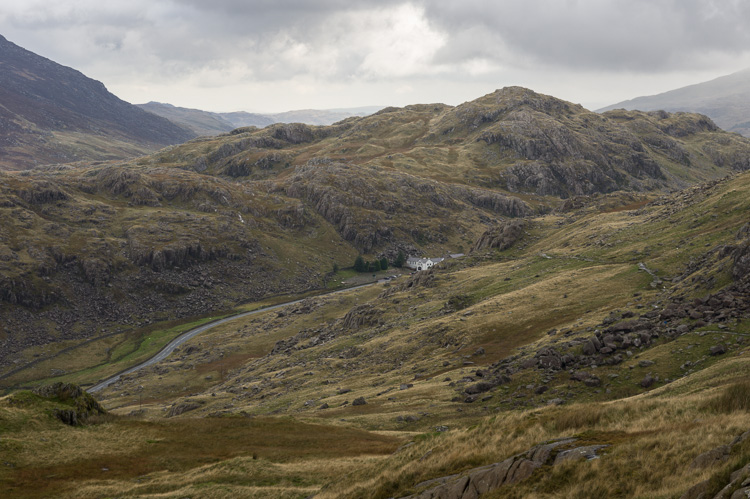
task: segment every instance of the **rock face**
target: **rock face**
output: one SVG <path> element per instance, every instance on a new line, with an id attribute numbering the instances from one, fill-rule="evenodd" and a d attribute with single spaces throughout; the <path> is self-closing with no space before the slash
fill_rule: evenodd
<path id="1" fill-rule="evenodd" d="M 489 248 L 494 248 L 503 251 L 511 247 L 523 236 L 527 223 L 522 220 L 509 220 L 502 223 L 497 227 L 489 229 L 479 237 L 472 248 L 471 252 L 480 251 Z"/>
<path id="2" fill-rule="evenodd" d="M 196 401 L 188 401 L 172 406 L 168 412 L 167 417 L 173 417 L 178 416 L 182 414 L 199 408 L 202 404 Z"/>

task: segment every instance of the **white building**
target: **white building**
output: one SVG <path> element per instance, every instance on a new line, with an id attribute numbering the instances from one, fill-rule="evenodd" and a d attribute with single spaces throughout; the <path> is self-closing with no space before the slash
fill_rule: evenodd
<path id="1" fill-rule="evenodd" d="M 407 267 L 418 271 L 427 270 L 431 268 L 436 264 L 442 262 L 445 258 L 423 258 L 409 257 L 405 264 Z"/>

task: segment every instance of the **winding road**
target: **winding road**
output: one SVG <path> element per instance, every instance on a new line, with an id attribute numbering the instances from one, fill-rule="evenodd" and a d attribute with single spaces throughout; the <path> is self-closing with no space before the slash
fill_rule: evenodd
<path id="1" fill-rule="evenodd" d="M 94 393 L 103 389 L 116 382 L 123 376 L 153 365 L 165 359 L 178 347 L 194 337 L 219 325 L 248 316 L 266 312 L 302 302 L 308 298 L 303 298 L 274 305 L 247 312 L 240 313 L 235 315 L 211 322 L 190 330 L 178 336 L 170 342 L 151 358 L 137 365 L 127 369 L 86 389 L 87 393 Z M 315 297 L 326 296 L 346 292 L 380 283 L 387 282 L 387 280 L 381 279 L 377 281 L 330 292 L 319 295 Z"/>

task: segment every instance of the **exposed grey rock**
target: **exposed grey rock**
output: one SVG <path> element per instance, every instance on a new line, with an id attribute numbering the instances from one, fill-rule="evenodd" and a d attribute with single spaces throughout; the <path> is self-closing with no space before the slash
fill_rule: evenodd
<path id="1" fill-rule="evenodd" d="M 499 226 L 489 229 L 478 238 L 471 250 L 473 252 L 480 251 L 489 248 L 496 248 L 501 251 L 508 249 L 513 246 L 516 242 L 522 238 L 526 225 L 526 221 L 515 219 L 501 222 Z"/>
<path id="2" fill-rule="evenodd" d="M 716 344 L 718 345 L 711 346 L 709 350 L 710 354 L 710 355 L 714 356 L 721 355 L 725 353 L 726 353 L 726 346 L 723 344 Z"/>
<path id="3" fill-rule="evenodd" d="M 700 454 L 691 462 L 690 467 L 694 469 L 703 469 L 715 465 L 728 459 L 731 447 L 728 445 L 724 445 Z"/>
<path id="4" fill-rule="evenodd" d="M 464 391 L 470 395 L 486 392 L 492 389 L 495 385 L 490 382 L 483 381 L 481 382 L 467 386 Z"/>
<path id="5" fill-rule="evenodd" d="M 185 402 L 174 406 L 168 411 L 167 417 L 172 417 L 180 415 L 186 412 L 194 410 L 201 407 L 201 403 L 194 401 L 187 401 Z"/>
<path id="6" fill-rule="evenodd" d="M 598 452 L 602 449 L 607 447 L 607 445 L 590 445 L 562 451 L 558 453 L 554 461 L 554 466 L 566 461 L 590 460 L 598 458 L 599 456 Z"/>
<path id="7" fill-rule="evenodd" d="M 648 374 L 641 380 L 640 385 L 644 388 L 648 388 L 652 386 L 654 384 L 655 380 L 650 374 Z"/>
<path id="8" fill-rule="evenodd" d="M 709 486 L 709 481 L 705 480 L 693 486 L 681 496 L 680 495 L 680 499 L 707 499 L 706 493 L 707 493 Z"/>
<path id="9" fill-rule="evenodd" d="M 592 387 L 597 387 L 601 385 L 601 379 L 595 376 L 592 376 L 584 380 L 584 384 L 587 386 Z"/>
<path id="10" fill-rule="evenodd" d="M 585 342 L 583 346 L 582 353 L 587 356 L 589 356 L 594 355 L 597 351 L 597 350 L 592 339 L 590 339 Z"/>
<path id="11" fill-rule="evenodd" d="M 566 439 L 546 444 L 536 446 L 524 453 L 513 456 L 501 462 L 473 469 L 463 476 L 453 476 L 439 478 L 418 484 L 417 487 L 437 484 L 437 485 L 417 495 L 410 496 L 403 499 L 475 499 L 504 485 L 509 485 L 523 481 L 530 477 L 537 468 L 549 463 L 553 450 L 560 446 L 570 444 L 575 439 Z"/>

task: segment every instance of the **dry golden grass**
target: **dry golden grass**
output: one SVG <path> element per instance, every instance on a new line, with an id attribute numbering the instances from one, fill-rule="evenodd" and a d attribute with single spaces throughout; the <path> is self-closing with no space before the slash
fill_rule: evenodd
<path id="1" fill-rule="evenodd" d="M 579 445 L 599 444 L 608 445 L 600 459 L 588 462 L 571 463 L 558 467 L 543 467 L 529 480 L 511 487 L 502 488 L 486 497 L 671 497 L 680 495 L 693 484 L 736 466 L 736 462 L 699 472 L 688 467 L 694 457 L 705 451 L 728 443 L 736 436 L 748 429 L 750 415 L 745 411 L 716 415 L 703 409 L 706 386 L 697 381 L 695 394 L 681 397 L 640 396 L 620 401 L 542 408 L 529 411 L 503 413 L 484 419 L 476 428 L 433 435 L 417 440 L 414 445 L 390 457 L 368 473 L 359 470 L 344 482 L 320 493 L 321 498 L 356 497 L 390 497 L 393 493 L 405 494 L 416 483 L 498 461 L 550 440 L 565 437 L 577 437 Z"/>
<path id="2" fill-rule="evenodd" d="M 103 495 L 179 495 L 184 488 L 195 489 L 200 496 L 219 497 L 226 491 L 244 496 L 254 491 L 267 497 L 286 497 L 282 493 L 296 497 L 314 492 L 343 469 L 359 466 L 393 452 L 403 441 L 398 437 L 370 433 L 353 428 L 326 426 L 305 423 L 288 418 L 209 418 L 151 421 L 105 417 L 106 422 L 77 428 L 66 427 L 46 413 L 56 404 L 32 398 L 20 405 L 7 398 L 0 399 L 0 431 L 3 435 L 1 443 L 5 465 L 0 471 L 0 493 L 16 497 L 99 497 Z"/>

